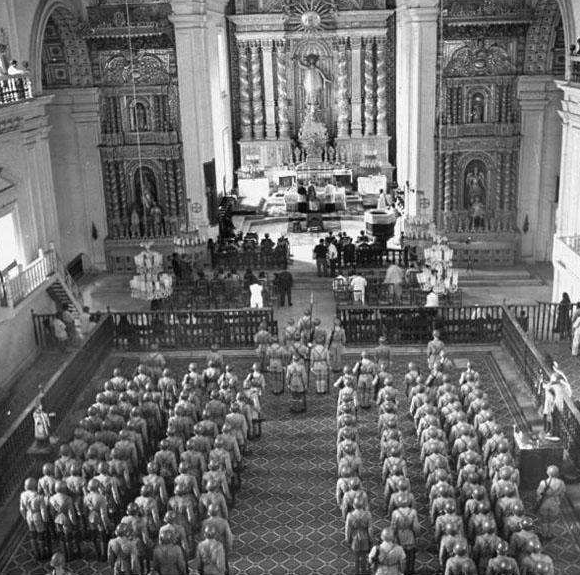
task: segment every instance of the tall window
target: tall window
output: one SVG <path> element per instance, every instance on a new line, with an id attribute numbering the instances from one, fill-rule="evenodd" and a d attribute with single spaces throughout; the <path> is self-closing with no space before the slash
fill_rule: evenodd
<path id="1" fill-rule="evenodd" d="M 0 270 L 4 269 L 14 261 L 19 259 L 19 253 L 16 236 L 16 231 L 13 214 L 9 213 L 3 216 L 0 216 Z"/>

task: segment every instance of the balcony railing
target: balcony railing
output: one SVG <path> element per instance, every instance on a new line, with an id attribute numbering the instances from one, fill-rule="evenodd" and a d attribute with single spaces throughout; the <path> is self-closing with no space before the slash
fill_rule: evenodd
<path id="1" fill-rule="evenodd" d="M 38 258 L 24 268 L 20 269 L 16 276 L 5 278 L 2 282 L 1 289 L 3 297 L 0 297 L 0 304 L 4 307 L 15 307 L 20 303 L 57 271 L 58 267 L 58 261 L 55 250 L 50 250 L 44 253 L 40 249 Z"/>
<path id="2" fill-rule="evenodd" d="M 8 104 L 24 100 L 33 98 L 32 83 L 28 75 L 23 74 L 21 75 L 0 75 L 0 105 L 4 104 Z"/>

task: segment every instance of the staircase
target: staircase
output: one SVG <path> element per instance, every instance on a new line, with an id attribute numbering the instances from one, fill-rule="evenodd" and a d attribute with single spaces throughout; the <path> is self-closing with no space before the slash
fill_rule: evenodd
<path id="1" fill-rule="evenodd" d="M 66 285 L 66 283 L 60 277 L 56 276 L 53 282 L 49 286 L 46 291 L 50 297 L 55 303 L 58 310 L 65 308 L 72 314 L 75 319 L 77 319 L 82 311 L 82 301 L 78 301 L 76 297 Z"/>

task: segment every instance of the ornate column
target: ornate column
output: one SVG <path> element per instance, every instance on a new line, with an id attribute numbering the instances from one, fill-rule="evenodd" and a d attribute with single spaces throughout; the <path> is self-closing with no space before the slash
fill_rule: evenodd
<path id="1" fill-rule="evenodd" d="M 274 81 L 273 52 L 274 42 L 271 40 L 266 40 L 262 42 L 263 66 L 264 92 L 266 124 L 266 139 L 272 140 L 276 139 L 275 104 L 274 95 Z"/>
<path id="2" fill-rule="evenodd" d="M 401 185 L 408 181 L 410 188 L 422 192 L 428 214 L 433 215 L 435 179 L 435 137 L 437 46 L 438 0 L 400 0 L 397 10 L 397 99 L 398 133 L 397 158 L 398 180 Z"/>
<path id="3" fill-rule="evenodd" d="M 553 233 L 551 218 L 554 196 L 553 185 L 551 193 L 544 188 L 544 170 L 550 170 L 547 164 L 548 148 L 555 145 L 555 142 L 549 142 L 547 136 L 548 120 L 546 110 L 549 101 L 555 94 L 556 89 L 551 78 L 546 76 L 521 76 L 518 82 L 518 95 L 521 112 L 521 136 L 519 170 L 519 186 L 517 208 L 518 227 L 522 229 L 527 216 L 530 230 L 522 235 L 522 256 L 526 259 L 534 261 L 544 261 L 547 255 L 547 246 Z"/>
<path id="4" fill-rule="evenodd" d="M 264 106 L 262 92 L 263 88 L 262 75 L 262 69 L 260 49 L 260 42 L 255 42 L 250 45 L 251 62 L 252 100 L 253 122 L 253 131 L 254 139 L 261 140 L 264 138 Z"/>
<path id="5" fill-rule="evenodd" d="M 243 42 L 238 43 L 239 63 L 239 80 L 240 102 L 240 119 L 242 139 L 247 140 L 251 139 L 252 135 L 251 101 L 250 96 L 249 60 L 248 53 L 248 45 Z"/>
<path id="6" fill-rule="evenodd" d="M 71 115 L 74 121 L 76 136 L 75 141 L 78 157 L 78 172 L 81 189 L 88 190 L 99 190 L 99 193 L 82 194 L 84 206 L 85 220 L 85 245 L 92 264 L 100 269 L 106 269 L 106 264 L 103 240 L 107 233 L 104 197 L 100 192 L 103 188 L 103 182 L 98 147 L 100 136 L 98 105 L 99 101 L 99 90 L 95 88 L 82 88 L 74 91 L 70 89 L 66 92 L 73 97 L 71 109 Z M 92 236 L 94 226 L 97 231 L 101 241 L 96 241 Z"/>
<path id="7" fill-rule="evenodd" d="M 338 108 L 337 121 L 337 136 L 340 138 L 345 138 L 349 136 L 349 116 L 348 93 L 348 76 L 347 53 L 347 44 L 346 40 L 339 40 L 338 53 L 337 88 L 337 104 Z"/>
<path id="8" fill-rule="evenodd" d="M 290 138 L 290 128 L 288 116 L 288 92 L 287 69 L 287 63 L 286 42 L 283 40 L 276 43 L 276 68 L 277 78 L 278 100 L 277 106 L 278 114 L 278 119 L 279 139 Z"/>
<path id="9" fill-rule="evenodd" d="M 444 182 L 445 190 L 444 199 L 445 197 L 444 206 L 444 210 L 449 213 L 453 208 L 453 192 L 452 183 L 453 153 L 448 153 L 446 159 L 444 166 Z"/>
<path id="10" fill-rule="evenodd" d="M 220 72 L 228 63 L 220 60 L 220 54 L 227 54 L 225 10 L 228 0 L 213 0 L 209 2 L 202 0 L 171 0 L 172 13 L 169 17 L 175 27 L 175 40 L 179 85 L 179 101 L 184 164 L 184 175 L 187 198 L 190 209 L 189 218 L 192 223 L 200 227 L 204 236 L 210 233 L 207 209 L 206 186 L 203 163 L 216 159 L 216 181 L 220 187 L 224 177 L 231 181 L 233 161 L 231 148 L 224 145 L 224 134 L 231 133 L 230 94 L 229 82 L 221 83 L 223 76 Z M 226 49 L 220 50 L 220 42 Z"/>
<path id="11" fill-rule="evenodd" d="M 383 136 L 387 135 L 387 80 L 386 53 L 385 38 L 378 38 L 376 42 L 376 50 L 377 68 L 376 72 L 377 82 L 377 90 L 376 94 L 377 100 L 377 122 L 376 131 L 377 135 Z"/>
<path id="12" fill-rule="evenodd" d="M 361 54 L 362 42 L 360 37 L 350 38 L 351 50 L 351 108 L 352 112 L 351 129 L 351 137 L 362 137 L 362 97 L 361 74 Z"/>
<path id="13" fill-rule="evenodd" d="M 557 87 L 563 92 L 560 115 L 562 123 L 559 199 L 556 221 L 556 229 L 552 259 L 554 270 L 553 295 L 554 301 L 559 301 L 563 292 L 567 291 L 574 302 L 580 299 L 580 276 L 578 262 L 579 256 L 560 238 L 572 236 L 580 236 L 580 212 L 578 208 L 578 191 L 580 187 L 580 171 L 578 167 L 578 158 L 580 158 L 580 88 L 577 83 L 565 82 L 556 82 Z"/>
<path id="14" fill-rule="evenodd" d="M 365 136 L 371 136 L 375 134 L 375 89 L 374 80 L 375 76 L 374 71 L 374 49 L 373 51 L 374 38 L 366 38 L 364 48 L 364 132 Z"/>

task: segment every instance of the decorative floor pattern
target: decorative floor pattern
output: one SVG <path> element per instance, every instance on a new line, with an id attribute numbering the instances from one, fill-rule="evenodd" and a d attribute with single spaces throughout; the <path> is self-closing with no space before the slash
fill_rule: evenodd
<path id="1" fill-rule="evenodd" d="M 232 557 L 231 574 L 257 575 L 348 575 L 354 571 L 348 547 L 343 542 L 343 522 L 334 500 L 336 480 L 336 440 L 335 395 L 318 396 L 309 394 L 307 413 L 298 416 L 288 413 L 288 395 L 276 396 L 267 393 L 264 407 L 266 419 L 261 440 L 252 442 L 242 479 L 242 489 L 230 518 L 235 538 L 235 549 Z M 419 454 L 412 421 L 408 415 L 406 398 L 401 397 L 400 426 L 404 436 L 412 489 L 417 501 L 422 528 L 415 575 L 434 575 L 439 572 L 432 528 L 428 520 L 427 499 L 420 470 Z M 361 448 L 365 469 L 364 483 L 371 501 L 376 538 L 385 522 L 381 493 L 378 440 L 376 428 L 377 414 L 375 409 L 362 412 L 360 419 Z M 490 354 L 475 351 L 469 355 L 487 386 L 496 416 L 505 425 L 512 425 L 517 415 L 517 408 Z M 558 535 L 545 550 L 555 559 L 557 575 L 574 575 L 578 572 L 577 561 L 580 551 L 573 528 L 575 524 L 571 508 L 566 505 Z M 46 566 L 39 566 L 31 556 L 28 542 L 23 540 L 3 573 L 10 575 L 40 575 L 47 572 Z M 71 563 L 69 567 L 77 575 L 110 574 L 110 570 L 103 564 L 81 560 Z M 397 381 L 401 381 L 408 361 L 423 361 L 424 357 L 397 354 L 394 372 Z M 136 365 L 134 360 L 114 360 L 110 358 L 95 381 L 101 380 L 114 364 L 121 363 L 127 367 Z M 169 361 L 175 372 L 180 373 L 188 363 L 187 358 Z M 249 366 L 251 357 L 233 363 L 241 376 Z M 532 493 L 525 493 L 528 514 L 533 508 Z M 456 356 L 457 364 L 461 365 L 461 358 Z"/>

